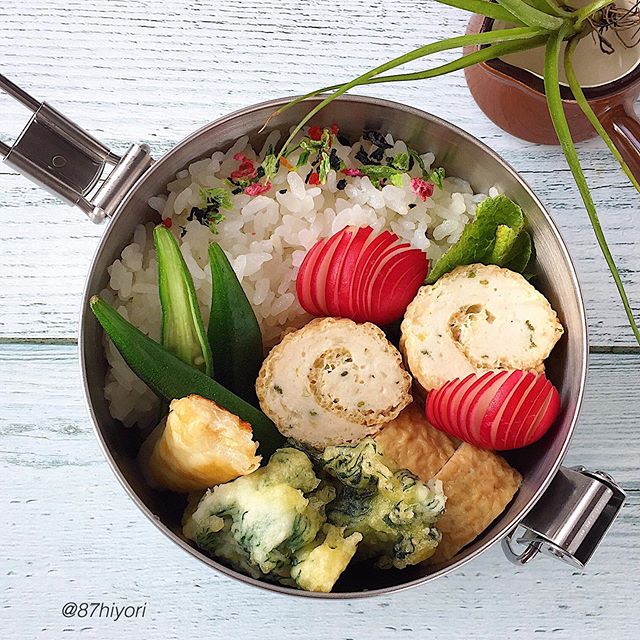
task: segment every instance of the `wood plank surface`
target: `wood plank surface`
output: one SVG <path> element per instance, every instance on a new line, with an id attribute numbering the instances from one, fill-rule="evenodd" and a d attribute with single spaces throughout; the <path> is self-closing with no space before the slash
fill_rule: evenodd
<path id="1" fill-rule="evenodd" d="M 132 142 L 148 142 L 157 157 L 194 129 L 234 109 L 263 100 L 305 91 L 355 75 L 373 64 L 432 40 L 461 33 L 465 29 L 466 14 L 428 0 L 355 0 L 346 4 L 335 0 L 266 0 L 258 5 L 239 0 L 189 2 L 56 1 L 9 0 L 0 7 L 0 56 L 3 71 L 41 100 L 46 99 L 119 152 Z M 4 167 L 0 171 L 0 300 L 4 308 L 0 320 L 0 335 L 16 338 L 72 338 L 76 333 L 81 288 L 100 232 L 80 215 Z M 568 242 L 583 284 L 593 345 L 601 347 L 630 347 L 635 345 L 613 285 L 559 149 L 524 143 L 501 132 L 482 115 L 469 96 L 461 72 L 428 82 L 367 88 L 360 91 L 415 105 L 447 119 L 484 140 L 522 173 L 550 210 Z M 600 212 L 636 310 L 640 312 L 640 281 L 636 246 L 640 240 L 637 212 L 640 201 L 597 140 L 579 145 Z M 5 96 L 0 96 L 0 139 L 11 141 L 26 121 L 27 112 Z M 433 65 L 450 58 L 454 53 L 434 56 Z"/>
<path id="2" fill-rule="evenodd" d="M 586 569 L 581 572 L 543 557 L 521 570 L 508 563 L 497 547 L 457 572 L 435 583 L 390 596 L 354 601 L 317 602 L 291 599 L 249 588 L 223 577 L 187 555 L 167 539 L 137 510 L 106 465 L 92 431 L 83 401 L 75 346 L 4 345 L 0 347 L 0 387 L 4 391 L 0 410 L 0 473 L 2 561 L 0 576 L 0 631 L 4 637 L 57 639 L 70 635 L 96 639 L 133 638 L 159 639 L 205 637 L 217 640 L 252 638 L 275 640 L 299 638 L 348 640 L 416 638 L 468 639 L 537 638 L 541 632 L 560 639 L 600 640 L 606 634 L 616 640 L 635 640 L 640 617 L 637 603 L 640 569 L 640 485 L 637 469 L 640 447 L 636 431 L 640 416 L 640 355 L 594 354 L 585 405 L 566 463 L 604 469 L 612 473 L 630 493 L 622 514 Z M 60 609 L 67 601 L 146 606 L 146 617 L 115 620 L 107 618 L 64 619 Z M 19 635 L 6 634 L 8 630 L 21 630 Z"/>

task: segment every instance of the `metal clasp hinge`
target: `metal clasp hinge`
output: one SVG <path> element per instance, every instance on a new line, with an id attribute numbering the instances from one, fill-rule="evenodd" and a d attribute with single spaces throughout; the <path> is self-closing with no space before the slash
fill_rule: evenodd
<path id="1" fill-rule="evenodd" d="M 4 156 L 5 163 L 70 204 L 81 208 L 93 222 L 99 223 L 112 214 L 126 193 L 153 162 L 147 145 L 132 145 L 122 157 L 116 155 L 96 139 L 48 104 L 39 102 L 0 73 L 0 88 L 13 97 L 33 112 L 31 119 L 12 146 L 0 142 L 0 156 Z M 99 185 L 100 180 L 106 175 L 104 181 Z"/>
<path id="2" fill-rule="evenodd" d="M 587 563 L 611 526 L 625 501 L 626 494 L 610 475 L 600 471 L 592 472 L 580 466 L 572 468 L 561 467 L 542 497 L 517 527 L 508 534 L 502 542 L 503 549 L 508 559 L 519 565 L 526 564 L 540 553 L 559 559 L 577 568 L 583 568 Z M 514 543 L 526 546 L 521 552 L 515 550 Z"/>

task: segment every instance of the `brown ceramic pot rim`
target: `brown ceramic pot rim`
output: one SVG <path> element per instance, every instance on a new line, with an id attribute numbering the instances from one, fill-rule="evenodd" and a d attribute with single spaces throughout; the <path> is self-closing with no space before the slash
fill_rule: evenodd
<path id="1" fill-rule="evenodd" d="M 618 97 L 622 98 L 636 83 L 640 84 L 640 63 L 635 68 L 625 75 L 609 83 L 583 89 L 585 96 L 590 100 L 595 100 L 603 98 L 608 100 Z M 500 74 L 518 82 L 541 95 L 545 95 L 543 79 L 531 72 L 520 67 L 515 66 L 498 59 L 492 60 L 482 63 Z M 575 102 L 570 88 L 561 84 L 560 87 L 562 100 L 570 102 Z M 481 32 L 491 31 L 495 19 L 484 17 L 481 26 Z M 640 93 L 640 85 L 636 90 Z M 481 48 L 491 45 L 483 45 Z"/>

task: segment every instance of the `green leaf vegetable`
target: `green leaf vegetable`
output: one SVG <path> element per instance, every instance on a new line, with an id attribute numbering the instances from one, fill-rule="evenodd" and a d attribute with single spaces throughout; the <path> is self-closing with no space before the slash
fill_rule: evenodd
<path id="1" fill-rule="evenodd" d="M 184 362 L 204 372 L 208 375 L 212 375 L 212 357 L 195 291 L 193 280 L 179 248 L 178 244 L 170 230 L 161 225 L 155 228 L 153 234 L 158 263 L 158 282 L 162 313 L 161 341 L 165 348 Z"/>
<path id="2" fill-rule="evenodd" d="M 559 140 L 595 232 L 596 238 L 611 272 L 635 337 L 640 345 L 640 333 L 619 273 L 604 236 L 590 192 L 575 149 L 563 110 L 559 87 L 558 68 L 560 61 L 560 44 L 564 41 L 568 42 L 564 56 L 564 64 L 569 85 L 578 104 L 611 151 L 636 189 L 640 187 L 587 102 L 573 70 L 572 60 L 578 40 L 592 34 L 593 28 L 589 21 L 615 0 L 596 0 L 577 9 L 560 5 L 554 0 L 498 0 L 498 4 L 483 0 L 436 0 L 444 4 L 513 24 L 514 28 L 486 32 L 455 37 L 423 46 L 378 66 L 346 83 L 321 88 L 299 97 L 277 110 L 268 120 L 308 98 L 330 93 L 311 109 L 292 131 L 280 152 L 282 154 L 306 124 L 320 111 L 334 100 L 355 87 L 371 84 L 427 79 L 442 75 L 515 52 L 542 46 L 546 46 L 545 89 L 549 109 Z M 384 75 L 389 71 L 405 64 L 436 53 L 472 45 L 476 50 L 453 61 L 424 71 Z M 530 239 L 518 235 L 514 247 L 519 247 L 523 253 L 504 264 L 522 265 L 522 256 L 527 254 Z"/>
<path id="3" fill-rule="evenodd" d="M 521 208 L 503 194 L 486 200 L 477 205 L 475 218 L 465 226 L 459 240 L 446 251 L 435 264 L 428 275 L 426 283 L 431 284 L 456 267 L 475 263 L 496 264 L 519 272 L 523 272 L 530 260 L 532 247 L 531 239 L 524 227 L 525 221 Z"/>
<path id="4" fill-rule="evenodd" d="M 216 379 L 221 384 L 247 401 L 256 405 L 255 384 L 262 361 L 263 348 L 260 328 L 254 312 L 231 265 L 224 252 L 217 243 L 212 243 L 209 247 L 209 256 L 212 278 L 212 298 L 208 332 L 208 337 L 212 352 Z"/>
<path id="5" fill-rule="evenodd" d="M 124 319 L 118 312 L 99 296 L 93 296 L 90 301 L 91 310 L 126 362 L 135 374 L 153 390 L 156 395 L 169 401 L 195 394 L 208 398 L 252 425 L 254 436 L 259 443 L 258 453 L 267 458 L 285 441 L 270 419 L 260 411 L 200 371 L 175 356 Z"/>
<path id="6" fill-rule="evenodd" d="M 201 189 L 200 194 L 202 201 L 201 207 L 192 207 L 188 220 L 195 218 L 203 225 L 208 225 L 214 233 L 217 233 L 216 225 L 224 220 L 225 217 L 221 210 L 226 209 L 231 209 L 233 205 L 231 195 L 226 188 L 212 188 L 208 189 Z"/>

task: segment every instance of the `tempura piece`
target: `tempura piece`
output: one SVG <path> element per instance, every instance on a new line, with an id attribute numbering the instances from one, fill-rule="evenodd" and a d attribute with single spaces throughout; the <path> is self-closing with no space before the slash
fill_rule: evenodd
<path id="1" fill-rule="evenodd" d="M 196 395 L 191 395 L 185 398 L 173 400 L 165 423 L 158 426 L 141 448 L 140 459 L 147 480 L 151 486 L 183 493 L 206 489 L 250 473 L 259 467 L 261 459 L 256 453 L 258 444 L 252 439 L 252 429 L 250 425 L 212 401 Z"/>

